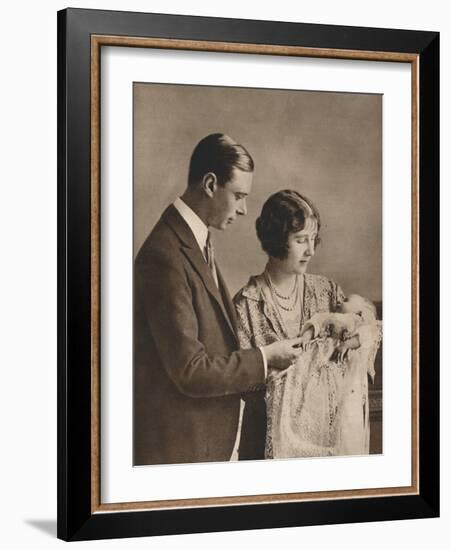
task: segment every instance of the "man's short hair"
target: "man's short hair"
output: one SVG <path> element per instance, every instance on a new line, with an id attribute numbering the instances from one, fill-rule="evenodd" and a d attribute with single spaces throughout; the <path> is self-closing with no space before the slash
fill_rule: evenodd
<path id="1" fill-rule="evenodd" d="M 201 181 L 204 175 L 211 172 L 215 174 L 220 185 L 225 185 L 232 177 L 232 170 L 235 168 L 247 172 L 254 172 L 254 162 L 248 151 L 241 145 L 225 134 L 215 133 L 207 136 L 200 141 L 196 146 L 191 157 L 188 178 L 188 185 L 192 186 Z"/>

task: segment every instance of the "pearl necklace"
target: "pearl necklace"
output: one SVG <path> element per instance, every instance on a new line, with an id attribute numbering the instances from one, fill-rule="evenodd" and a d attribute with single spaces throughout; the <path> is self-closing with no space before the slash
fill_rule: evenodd
<path id="1" fill-rule="evenodd" d="M 288 297 L 283 296 L 278 293 L 271 279 L 268 271 L 265 271 L 265 274 L 267 281 L 269 287 L 275 304 L 279 307 L 285 311 L 290 312 L 294 310 L 298 302 L 299 294 L 298 276 L 296 274 L 295 284 L 291 293 Z M 295 295 L 292 306 L 286 306 L 280 303 L 278 297 L 283 298 L 281 299 L 287 300 L 291 298 L 295 292 Z"/>
<path id="2" fill-rule="evenodd" d="M 268 274 L 268 278 L 272 289 L 277 296 L 278 297 L 284 300 L 290 300 L 292 297 L 294 293 L 298 288 L 298 276 L 296 275 L 294 282 L 293 288 L 288 296 L 285 296 L 279 293 L 275 286 L 270 277 L 269 272 L 267 272 Z"/>

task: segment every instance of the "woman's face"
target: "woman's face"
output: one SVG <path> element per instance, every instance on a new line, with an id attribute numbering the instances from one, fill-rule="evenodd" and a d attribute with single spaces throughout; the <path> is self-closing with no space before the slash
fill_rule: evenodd
<path id="1" fill-rule="evenodd" d="M 282 260 L 280 266 L 286 273 L 301 274 L 306 272 L 309 263 L 315 252 L 315 243 L 318 231 L 317 226 L 317 222 L 315 218 L 308 218 L 303 229 L 297 232 L 291 233 L 288 237 L 288 254 L 286 258 Z"/>

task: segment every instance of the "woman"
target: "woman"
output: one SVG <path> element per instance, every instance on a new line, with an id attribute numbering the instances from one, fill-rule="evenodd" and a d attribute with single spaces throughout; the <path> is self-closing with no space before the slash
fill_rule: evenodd
<path id="1" fill-rule="evenodd" d="M 343 363 L 331 361 L 337 341 L 332 338 L 323 338 L 308 346 L 297 363 L 278 376 L 269 371 L 267 391 L 247 395 L 242 425 L 239 459 L 282 458 L 300 456 L 324 456 L 336 454 L 360 454 L 368 452 L 369 424 L 366 369 L 363 377 L 361 365 L 356 363 L 357 355 L 349 354 L 353 358 L 353 368 L 348 358 Z M 307 274 L 307 267 L 320 241 L 321 222 L 319 212 L 311 201 L 294 190 L 285 190 L 274 194 L 266 202 L 256 223 L 257 234 L 263 249 L 269 256 L 264 273 L 251 277 L 248 283 L 235 297 L 241 347 L 247 348 L 267 345 L 275 341 L 299 336 L 304 326 L 316 313 L 340 311 L 345 299 L 343 292 L 337 284 L 323 276 Z M 377 334 L 368 349 L 367 356 L 359 358 L 368 363 L 369 373 L 378 343 Z M 345 417 L 348 423 L 347 433 L 357 433 L 358 441 L 345 441 L 342 432 Z"/>

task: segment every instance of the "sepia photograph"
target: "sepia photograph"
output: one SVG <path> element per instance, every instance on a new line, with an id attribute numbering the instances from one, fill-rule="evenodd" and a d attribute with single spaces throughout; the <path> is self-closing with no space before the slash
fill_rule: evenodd
<path id="1" fill-rule="evenodd" d="M 382 94 L 209 86 L 133 82 L 133 462 L 134 466 L 256 460 L 361 456 L 383 453 L 382 342 Z"/>
<path id="2" fill-rule="evenodd" d="M 58 503 L 58 536 L 65 540 L 117 538 L 432 518 L 439 515 L 438 230 L 438 130 L 439 36 L 436 32 L 198 16 L 69 9 L 58 13 L 58 240 L 59 244 Z"/>

